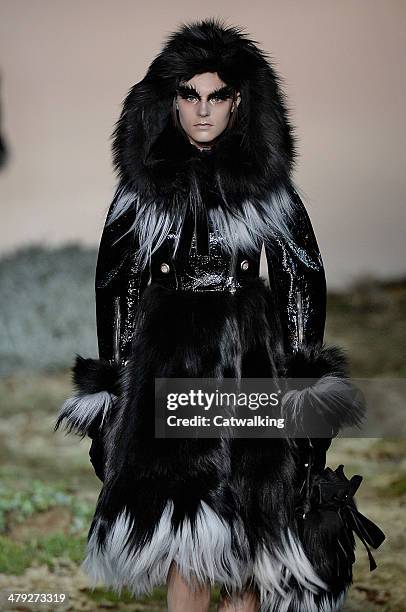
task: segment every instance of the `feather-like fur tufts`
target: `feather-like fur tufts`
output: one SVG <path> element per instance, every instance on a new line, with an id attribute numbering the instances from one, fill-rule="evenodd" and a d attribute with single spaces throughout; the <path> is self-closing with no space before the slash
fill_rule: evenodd
<path id="1" fill-rule="evenodd" d="M 82 436 L 88 435 L 92 437 L 97 429 L 101 429 L 108 414 L 112 409 L 119 395 L 120 375 L 120 366 L 100 359 L 86 359 L 77 354 L 75 363 L 72 369 L 72 380 L 77 392 L 65 401 L 62 406 L 55 424 L 54 432 L 63 424 L 68 434 L 72 432 Z"/>
<path id="2" fill-rule="evenodd" d="M 313 437 L 333 437 L 344 427 L 360 426 L 365 416 L 366 407 L 364 395 L 352 383 L 348 374 L 348 360 L 344 351 L 339 346 L 318 346 L 303 347 L 289 357 L 286 364 L 286 377 L 290 379 L 298 378 L 298 388 L 285 393 L 281 401 L 282 414 L 294 434 L 304 433 Z"/>

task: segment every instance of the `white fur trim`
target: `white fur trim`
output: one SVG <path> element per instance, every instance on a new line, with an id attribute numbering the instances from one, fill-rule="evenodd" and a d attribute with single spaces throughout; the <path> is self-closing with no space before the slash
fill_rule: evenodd
<path id="1" fill-rule="evenodd" d="M 81 394 L 73 396 L 67 399 L 62 406 L 57 421 L 57 428 L 62 421 L 69 432 L 73 430 L 76 433 L 87 434 L 89 427 L 99 415 L 102 411 L 101 429 L 107 413 L 112 407 L 117 397 L 111 393 L 106 391 L 101 391 L 93 394 Z"/>
<path id="2" fill-rule="evenodd" d="M 326 583 L 317 576 L 300 542 L 288 527 L 287 536 L 282 533 L 282 542 L 281 547 L 275 546 L 271 552 L 265 547 L 259 550 L 256 555 L 253 571 L 256 581 L 260 590 L 262 600 L 266 597 L 267 592 L 275 590 L 283 599 L 289 594 L 283 588 L 287 585 L 290 578 L 292 575 L 302 587 L 313 593 L 318 593 L 320 589 L 328 589 Z"/>
<path id="3" fill-rule="evenodd" d="M 129 553 L 127 541 L 131 527 L 131 519 L 127 510 L 122 511 L 107 534 L 104 544 L 99 547 L 97 541 L 100 519 L 96 522 L 87 546 L 87 554 L 80 568 L 88 575 L 92 590 L 100 583 L 120 594 L 126 586 L 134 596 L 150 595 L 155 587 L 165 585 L 172 561 L 177 563 L 179 572 L 192 587 L 197 582 L 223 585 L 230 597 L 236 596 L 251 578 L 260 591 L 261 612 L 335 612 L 340 610 L 345 598 L 346 592 L 335 598 L 328 594 L 328 586 L 316 574 L 300 543 L 289 529 L 283 538 L 281 547 L 276 547 L 271 554 L 264 549 L 258 553 L 254 565 L 249 557 L 247 541 L 241 526 L 236 523 L 232 528 L 202 500 L 193 530 L 189 519 L 182 522 L 175 533 L 171 521 L 174 506 L 171 499 L 166 505 L 151 539 L 141 547 Z M 231 529 L 240 540 L 241 557 L 236 556 L 231 547 Z M 300 585 L 300 590 L 288 588 L 288 582 L 292 575 Z M 325 590 L 319 605 L 315 603 L 315 596 Z"/>
<path id="4" fill-rule="evenodd" d="M 310 413 L 319 415 L 327 423 L 340 423 L 340 427 L 359 425 L 362 421 L 364 410 L 364 405 L 359 392 L 349 379 L 333 375 L 324 375 L 312 385 L 300 390 L 288 390 L 281 399 L 282 415 L 288 423 L 292 423 L 296 429 L 302 430 L 306 423 L 306 416 Z"/>
<path id="5" fill-rule="evenodd" d="M 285 185 L 269 194 L 268 198 L 254 202 L 248 199 L 242 203 L 241 210 L 237 210 L 228 202 L 220 182 L 218 182 L 219 191 L 226 207 L 207 211 L 214 232 L 223 238 L 223 247 L 231 254 L 239 248 L 249 254 L 257 252 L 265 241 L 271 251 L 274 240 L 283 238 L 285 241 L 292 242 L 293 238 L 288 228 L 288 222 L 294 217 L 295 207 Z M 141 269 L 145 266 L 149 258 L 161 245 L 171 230 L 179 235 L 180 229 L 185 216 L 187 207 L 191 206 L 193 210 L 205 209 L 197 184 L 192 183 L 188 200 L 183 200 L 176 192 L 173 196 L 173 205 L 165 209 L 152 199 L 144 198 L 120 182 L 116 188 L 113 208 L 106 225 L 111 224 L 133 205 L 135 209 L 135 218 L 131 227 L 127 229 L 124 235 L 131 231 L 135 232 L 138 246 L 137 261 Z M 318 268 L 321 264 L 317 260 L 311 264 Z M 309 254 L 306 254 L 306 261 L 310 262 Z M 179 244 L 175 243 L 175 251 Z"/>
<path id="6" fill-rule="evenodd" d="M 127 539 L 131 525 L 131 519 L 127 511 L 121 512 L 110 530 L 102 547 L 97 546 L 97 535 L 100 524 L 97 522 L 87 545 L 87 555 L 81 567 L 89 576 L 92 589 L 100 582 L 120 593 L 123 587 L 128 587 L 134 596 L 150 594 L 154 587 L 165 584 L 171 563 L 175 560 L 184 579 L 192 586 L 195 581 L 225 584 L 231 591 L 242 588 L 250 571 L 250 565 L 246 558 L 242 559 L 236 557 L 231 546 L 232 528 L 202 500 L 193 530 L 189 519 L 184 520 L 175 533 L 171 521 L 174 506 L 171 499 L 166 505 L 150 541 L 138 549 L 134 549 L 129 555 L 127 544 Z"/>
<path id="7" fill-rule="evenodd" d="M 276 592 L 270 593 L 261 602 L 261 606 L 259 612 L 340 612 L 344 604 L 347 594 L 347 590 L 341 592 L 337 597 L 327 594 L 323 595 L 320 602 L 316 603 L 314 594 L 308 591 L 298 593 L 296 590 L 291 591 L 286 594 L 285 598 L 281 598 Z"/>
<path id="8" fill-rule="evenodd" d="M 219 209 L 209 209 L 209 216 L 215 231 L 224 238 L 224 248 L 232 253 L 239 249 L 251 255 L 261 249 L 263 240 L 272 248 L 272 242 L 278 236 L 283 236 L 287 240 L 291 238 L 287 224 L 287 220 L 292 213 L 292 201 L 285 187 L 282 187 L 270 194 L 268 200 L 258 200 L 255 204 L 249 200 L 242 202 L 241 211 L 237 211 L 229 204 L 228 214 Z M 220 190 L 223 200 L 227 203 L 225 192 Z"/>

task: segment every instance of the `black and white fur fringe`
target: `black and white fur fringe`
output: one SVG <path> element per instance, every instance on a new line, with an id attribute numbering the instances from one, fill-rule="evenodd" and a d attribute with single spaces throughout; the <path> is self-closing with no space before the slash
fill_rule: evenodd
<path id="1" fill-rule="evenodd" d="M 101 429 L 109 412 L 114 406 L 119 394 L 119 384 L 120 366 L 100 359 L 86 359 L 76 354 L 76 360 L 72 370 L 74 384 L 76 388 L 76 393 L 65 401 L 60 410 L 54 429 L 55 432 L 62 424 L 66 430 L 66 433 L 72 433 L 83 436 L 94 434 L 96 428 Z"/>
<path id="2" fill-rule="evenodd" d="M 151 538 L 141 546 L 131 551 L 128 546 L 128 535 L 131 529 L 131 516 L 124 511 L 118 516 L 101 547 L 98 541 L 98 531 L 103 528 L 99 518 L 95 521 L 87 546 L 87 555 L 81 566 L 90 579 L 90 585 L 93 590 L 99 582 L 120 594 L 124 586 L 135 596 L 151 594 L 156 586 L 164 585 L 172 562 L 176 562 L 179 572 L 191 587 L 197 584 L 221 583 L 231 598 L 237 597 L 250 581 L 259 588 L 262 612 L 273 610 L 288 611 L 320 610 L 326 612 L 337 610 L 326 584 L 316 573 L 305 553 L 299 540 L 289 528 L 280 546 L 273 549 L 258 551 L 254 562 L 249 556 L 248 545 L 241 525 L 236 521 L 231 528 L 202 500 L 193 529 L 189 519 L 185 519 L 175 531 L 171 523 L 173 503 L 169 500 Z M 239 552 L 232 549 L 231 542 L 233 529 L 239 540 Z M 291 589 L 286 585 L 292 577 L 298 584 L 297 590 Z M 322 607 L 315 607 L 316 598 L 321 598 Z"/>
<path id="3" fill-rule="evenodd" d="M 317 432 L 307 432 L 312 438 L 327 432 L 332 438 L 344 427 L 359 427 L 364 419 L 366 410 L 365 399 L 358 389 L 353 385 L 348 375 L 348 360 L 344 352 L 340 347 L 323 345 L 322 347 L 303 347 L 289 357 L 286 364 L 285 376 L 289 379 L 312 379 L 310 385 L 308 380 L 303 380 L 301 384 L 302 388 L 286 391 L 281 400 L 282 415 L 293 429 L 294 435 L 305 431 L 309 424 L 316 423 Z"/>

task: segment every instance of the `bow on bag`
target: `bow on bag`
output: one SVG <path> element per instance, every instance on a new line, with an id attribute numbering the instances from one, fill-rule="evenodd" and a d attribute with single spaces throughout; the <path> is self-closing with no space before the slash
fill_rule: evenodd
<path id="1" fill-rule="evenodd" d="M 363 479 L 362 475 L 353 475 L 349 481 L 343 472 L 344 465 L 340 464 L 334 472 L 331 468 L 327 467 L 319 474 L 314 476 L 311 486 L 310 496 L 311 500 L 311 505 L 315 504 L 321 507 L 335 509 L 339 515 L 344 524 L 355 532 L 365 546 L 368 554 L 370 565 L 370 571 L 376 570 L 377 565 L 368 546 L 377 549 L 385 539 L 385 535 L 380 528 L 358 510 L 353 498 Z"/>

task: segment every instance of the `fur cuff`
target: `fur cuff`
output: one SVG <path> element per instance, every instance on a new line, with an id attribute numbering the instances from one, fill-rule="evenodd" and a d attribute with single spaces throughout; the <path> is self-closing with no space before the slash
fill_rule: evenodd
<path id="1" fill-rule="evenodd" d="M 107 414 L 113 407 L 119 394 L 120 371 L 121 366 L 115 363 L 111 364 L 105 360 L 97 359 L 86 359 L 77 354 L 75 364 L 72 369 L 72 380 L 77 392 L 65 401 L 60 410 L 54 429 L 55 432 L 62 423 L 68 434 L 72 432 L 82 436 L 88 435 L 93 438 L 97 429 L 101 429 Z"/>
<path id="2" fill-rule="evenodd" d="M 348 360 L 343 350 L 337 346 L 323 347 L 307 347 L 299 350 L 288 358 L 285 376 L 289 378 L 300 378 L 313 379 L 309 385 L 309 381 L 303 381 L 301 388 L 288 391 L 282 398 L 282 411 L 283 415 L 295 434 L 306 432 L 310 432 L 310 437 L 335 437 L 341 428 L 348 426 L 360 426 L 364 418 L 366 409 L 365 400 L 360 390 L 351 383 L 348 373 Z"/>

